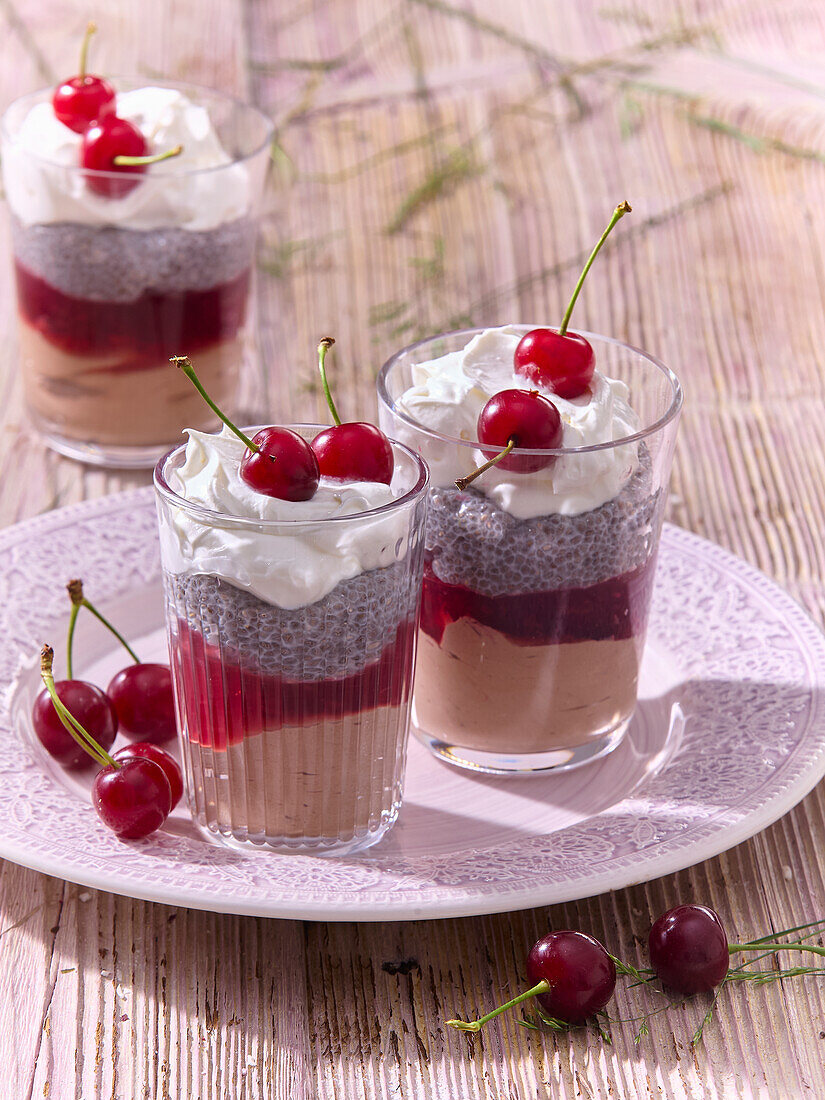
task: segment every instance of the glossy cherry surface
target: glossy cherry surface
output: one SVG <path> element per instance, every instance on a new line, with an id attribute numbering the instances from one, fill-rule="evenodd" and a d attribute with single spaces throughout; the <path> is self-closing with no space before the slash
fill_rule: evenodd
<path id="1" fill-rule="evenodd" d="M 391 483 L 394 466 L 394 458 L 392 448 L 388 438 L 378 427 L 366 422 L 350 422 L 330 427 L 317 435 L 311 445 L 318 461 L 319 469 L 322 476 L 352 481 Z"/>
<path id="2" fill-rule="evenodd" d="M 486 403 L 478 417 L 477 427 L 479 442 L 493 446 L 498 452 L 513 440 L 516 447 L 532 449 L 553 449 L 561 446 L 563 434 L 560 415 L 552 402 L 535 391 L 511 389 L 498 392 Z M 547 467 L 554 462 L 555 456 L 511 454 L 501 459 L 497 464 L 499 468 L 524 473 L 533 472 Z M 495 453 L 485 446 L 484 451 L 487 455 Z"/>
<path id="3" fill-rule="evenodd" d="M 102 176 L 86 175 L 86 184 L 91 191 L 106 198 L 122 198 L 133 190 L 139 182 L 137 175 L 144 173 L 148 167 L 144 164 L 134 165 L 120 165 L 114 162 L 119 156 L 142 157 L 148 154 L 148 146 L 140 130 L 129 121 L 110 113 L 97 121 L 85 132 L 81 149 L 81 164 L 86 169 L 113 174 L 128 173 L 120 178 L 115 175 Z"/>
<path id="4" fill-rule="evenodd" d="M 85 133 L 92 124 L 115 111 L 115 91 L 111 84 L 102 77 L 90 74 L 75 76 L 61 83 L 55 90 L 52 100 L 54 112 L 59 121 L 75 132 L 81 134 Z"/>
<path id="5" fill-rule="evenodd" d="M 560 397 L 569 400 L 583 395 L 587 392 L 593 377 L 595 366 L 595 356 L 592 346 L 585 338 L 574 332 L 559 333 L 551 329 L 541 328 L 529 331 L 520 341 L 514 354 L 514 372 L 533 384 L 552 391 Z"/>
<path id="6" fill-rule="evenodd" d="M 167 664 L 141 663 L 124 668 L 113 677 L 106 690 L 117 712 L 119 729 L 127 736 L 160 744 L 176 737 L 176 723 L 171 671 Z"/>
<path id="7" fill-rule="evenodd" d="M 172 798 L 170 783 L 163 768 L 153 760 L 137 756 L 126 760 L 119 768 L 105 767 L 95 777 L 92 789 L 92 801 L 101 820 L 121 839 L 138 839 L 149 835 L 162 826 L 171 810 Z"/>
<path id="8" fill-rule="evenodd" d="M 651 966 L 663 984 L 676 992 L 687 995 L 712 990 L 724 980 L 729 968 L 728 940 L 720 919 L 714 910 L 703 905 L 685 904 L 671 909 L 656 920 L 649 933 L 648 946 Z"/>
<path id="9" fill-rule="evenodd" d="M 251 441 L 259 448 L 259 452 L 246 450 L 240 464 L 241 477 L 250 487 L 268 496 L 291 501 L 303 501 L 311 499 L 317 489 L 320 476 L 318 461 L 311 445 L 293 430 L 281 427 L 267 427 L 258 432 Z"/>
<path id="10" fill-rule="evenodd" d="M 55 686 L 58 698 L 99 744 L 103 749 L 108 750 L 114 741 L 118 728 L 117 714 L 108 696 L 93 684 L 75 679 L 56 682 Z M 45 689 L 38 694 L 32 709 L 33 728 L 38 738 L 50 755 L 67 769 L 76 769 L 89 766 L 93 763 L 92 757 L 74 740 L 59 718 L 48 693 Z"/>
<path id="11" fill-rule="evenodd" d="M 550 1016 L 567 1023 L 579 1023 L 603 1008 L 613 994 L 616 982 L 615 965 L 605 949 L 596 939 L 577 931 L 565 930 L 548 934 L 533 945 L 527 960 L 527 973 L 531 982 L 547 981 L 551 987 L 549 991 L 538 995 L 538 1001 Z"/>
<path id="12" fill-rule="evenodd" d="M 171 806 L 172 810 L 177 805 L 183 793 L 183 780 L 180 767 L 175 759 L 166 751 L 153 743 L 142 741 L 125 746 L 113 754 L 113 758 L 121 764 L 128 759 L 139 757 L 151 760 L 162 768 L 169 782 L 171 791 Z"/>

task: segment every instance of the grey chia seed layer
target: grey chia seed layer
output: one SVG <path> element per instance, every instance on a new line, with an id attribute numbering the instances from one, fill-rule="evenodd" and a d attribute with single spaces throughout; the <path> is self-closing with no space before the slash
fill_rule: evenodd
<path id="1" fill-rule="evenodd" d="M 615 499 L 579 516 L 550 515 L 522 521 L 512 516 L 472 487 L 465 491 L 438 487 L 430 491 L 426 546 L 436 576 L 447 583 L 459 584 L 487 596 L 586 587 L 633 570 L 644 564 L 656 543 L 662 518 L 664 493 L 654 490 L 650 454 L 644 446 L 640 449 L 638 469 Z"/>
<path id="2" fill-rule="evenodd" d="M 184 621 L 211 645 L 220 645 L 229 656 L 239 657 L 243 665 L 292 680 L 311 681 L 338 679 L 358 672 L 379 659 L 384 648 L 394 641 L 400 623 L 414 616 L 421 582 L 418 570 L 410 570 L 407 562 L 400 562 L 384 568 L 367 571 L 341 583 L 321 601 L 290 611 L 272 605 L 214 575 L 167 575 L 166 588 L 170 614 Z"/>
<path id="3" fill-rule="evenodd" d="M 153 230 L 136 230 L 113 226 L 99 227 L 70 223 L 24 226 L 12 216 L 12 239 L 15 258 L 23 266 L 61 292 L 80 299 L 106 301 L 132 301 L 148 290 L 158 293 L 208 289 L 237 278 L 250 266 L 255 232 L 254 222 L 246 217 L 225 223 L 212 230 L 193 231 L 172 227 Z"/>

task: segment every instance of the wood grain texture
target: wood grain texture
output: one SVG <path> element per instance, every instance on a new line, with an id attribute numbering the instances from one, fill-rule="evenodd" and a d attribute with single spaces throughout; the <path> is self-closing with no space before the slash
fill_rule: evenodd
<path id="1" fill-rule="evenodd" d="M 78 0 L 0 0 L 0 104 L 74 67 L 74 46 L 90 13 L 101 23 L 94 64 L 108 71 L 191 80 L 239 92 L 273 114 L 280 144 L 265 211 L 257 287 L 257 353 L 247 380 L 249 408 L 284 418 L 321 416 L 311 354 L 320 333 L 335 334 L 338 401 L 348 415 L 372 413 L 374 374 L 388 353 L 418 336 L 457 325 L 558 318 L 579 265 L 618 199 L 635 206 L 608 243 L 580 298 L 576 322 L 656 352 L 682 375 L 688 396 L 672 486 L 671 518 L 726 546 L 776 577 L 821 621 L 825 620 L 825 376 L 821 364 L 825 335 L 825 84 L 822 80 L 825 10 L 817 0 L 604 0 L 284 0 L 113 0 L 96 14 Z M 472 1040 L 444 1028 L 445 1017 L 480 1013 L 521 986 L 526 948 L 547 927 L 578 926 L 607 941 L 614 953 L 640 964 L 650 919 L 677 900 L 701 899 L 717 908 L 733 935 L 747 938 L 825 915 L 825 797 L 821 788 L 759 837 L 689 871 L 575 904 L 492 917 L 376 926 L 309 924 L 201 914 L 85 890 L 8 864 L 0 866 L 0 1059 L 3 1097 L 162 1098 L 404 1098 L 788 1097 L 825 1095 L 825 988 L 815 979 L 724 990 L 699 1048 L 689 1041 L 708 1004 L 700 998 L 650 1019 L 649 1034 L 634 1042 L 640 1022 L 611 1023 L 611 1045 L 590 1029 L 559 1035 L 526 1031 L 509 1017 Z M 0 301 L 0 519 L 5 523 L 147 480 L 86 469 L 48 453 L 26 428 L 16 365 L 13 294 L 6 279 Z M 639 993 L 618 995 L 614 1014 L 627 1018 L 657 1004 Z"/>

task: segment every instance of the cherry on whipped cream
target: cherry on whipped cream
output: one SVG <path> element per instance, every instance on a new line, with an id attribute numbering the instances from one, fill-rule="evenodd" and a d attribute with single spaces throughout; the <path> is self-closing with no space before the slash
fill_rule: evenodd
<path id="1" fill-rule="evenodd" d="M 90 22 L 87 27 L 81 47 L 79 69 L 78 74 L 63 82 L 56 88 L 53 94 L 52 103 L 55 115 L 59 121 L 76 133 L 82 134 L 97 120 L 115 111 L 115 90 L 104 78 L 86 72 L 87 57 L 90 39 L 97 29 L 94 23 Z"/>
<path id="2" fill-rule="evenodd" d="M 151 164 L 179 155 L 182 151 L 181 145 L 157 154 L 148 154 L 149 147 L 142 133 L 133 123 L 114 114 L 107 114 L 92 124 L 84 133 L 81 148 L 81 164 L 83 168 L 105 175 L 88 174 L 85 178 L 87 187 L 96 194 L 108 198 L 123 198 L 139 184 L 139 178 Z"/>
<path id="3" fill-rule="evenodd" d="M 388 437 L 376 426 L 367 422 L 342 422 L 332 397 L 327 377 L 325 363 L 326 354 L 336 341 L 330 337 L 324 337 L 318 345 L 318 359 L 323 389 L 335 425 L 317 434 L 311 445 L 318 461 L 321 475 L 336 479 L 391 484 L 394 467 L 393 451 Z"/>
<path id="4" fill-rule="evenodd" d="M 500 448 L 499 452 L 467 476 L 457 479 L 454 485 L 463 491 L 479 476 L 494 465 L 519 473 L 535 472 L 551 465 L 555 461 L 556 455 L 510 455 L 514 448 L 551 451 L 561 446 L 563 433 L 560 414 L 552 402 L 535 390 L 507 389 L 493 395 L 481 410 L 477 423 L 477 432 L 480 443 Z M 492 454 L 489 446 L 481 446 L 484 454 Z"/>
<path id="5" fill-rule="evenodd" d="M 184 373 L 207 404 L 218 417 L 245 445 L 246 449 L 240 462 L 240 476 L 252 489 L 274 498 L 297 502 L 311 499 L 317 490 L 320 478 L 319 464 L 312 448 L 298 433 L 286 428 L 274 426 L 263 428 L 251 439 L 231 422 L 207 394 L 187 356 L 174 356 L 169 360 Z"/>
<path id="6" fill-rule="evenodd" d="M 586 393 L 591 383 L 595 367 L 595 358 L 592 346 L 583 336 L 568 330 L 570 318 L 584 281 L 599 251 L 615 225 L 632 207 L 625 201 L 617 206 L 608 225 L 590 255 L 580 275 L 558 330 L 540 328 L 529 331 L 520 341 L 514 354 L 514 368 L 516 374 L 564 399 L 574 399 Z"/>

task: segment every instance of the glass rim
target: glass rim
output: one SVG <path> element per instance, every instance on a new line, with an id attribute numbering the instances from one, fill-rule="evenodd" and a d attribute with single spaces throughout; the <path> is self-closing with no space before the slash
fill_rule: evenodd
<path id="1" fill-rule="evenodd" d="M 234 525 L 264 533 L 268 531 L 274 533 L 281 529 L 293 530 L 302 527 L 314 527 L 330 523 L 356 523 L 363 520 L 381 517 L 392 512 L 401 506 L 411 504 L 425 495 L 429 484 L 429 469 L 423 457 L 404 444 L 394 439 L 390 439 L 390 444 L 411 459 L 418 474 L 415 484 L 400 496 L 383 505 L 351 514 L 324 517 L 266 520 L 234 515 L 191 502 L 174 490 L 169 483 L 166 473 L 166 466 L 180 453 L 186 450 L 186 443 L 179 444 L 167 451 L 156 463 L 153 474 L 153 483 L 157 495 L 173 506 L 182 508 L 194 516 L 215 525 L 216 521 L 230 522 Z M 303 429 L 310 430 L 317 434 L 331 426 L 306 422 L 294 422 L 280 426 L 299 431 Z M 265 425 L 251 425 L 240 428 L 248 435 L 253 435 Z"/>
<path id="2" fill-rule="evenodd" d="M 148 177 L 158 179 L 182 178 L 224 170 L 245 163 L 259 155 L 272 142 L 275 130 L 275 124 L 271 117 L 254 105 L 236 95 L 204 85 L 163 79 L 147 80 L 144 84 L 136 77 L 115 76 L 105 78 L 115 85 L 119 82 L 137 85 L 124 90 L 136 90 L 140 87 L 159 87 L 193 92 L 204 96 L 211 96 L 257 115 L 264 125 L 264 137 L 252 150 L 225 163 L 206 166 L 166 170 L 160 176 Z M 65 171 L 102 179 L 137 179 L 146 182 L 147 173 L 124 171 L 111 172 L 63 163 L 26 149 L 25 154 L 40 164 Z M 42 87 L 36 90 L 17 97 L 5 108 L 0 119 L 0 139 L 20 148 L 17 136 L 9 130 L 8 115 L 14 108 L 28 100 L 46 101 L 42 97 L 53 94 L 54 87 Z"/>
<path id="3" fill-rule="evenodd" d="M 513 448 L 511 454 L 528 456 L 549 455 L 559 456 L 584 454 L 609 450 L 641 442 L 661 431 L 679 415 L 683 404 L 683 390 L 677 375 L 659 359 L 641 349 L 617 339 L 577 328 L 576 333 L 588 340 L 609 344 L 635 354 L 656 368 L 671 386 L 671 402 L 665 413 L 654 422 L 629 435 L 605 442 L 574 447 L 545 448 Z M 545 326 L 533 324 L 509 324 L 500 326 L 490 326 L 453 330 L 427 337 L 406 346 L 393 354 L 381 367 L 376 380 L 379 401 L 405 424 L 431 439 L 489 453 L 490 445 L 483 446 L 478 440 L 468 440 L 446 434 L 428 427 L 397 406 L 389 393 L 387 382 L 389 375 L 401 357 L 437 340 L 462 337 L 469 339 L 491 328 L 506 327 L 526 332 Z"/>

